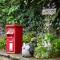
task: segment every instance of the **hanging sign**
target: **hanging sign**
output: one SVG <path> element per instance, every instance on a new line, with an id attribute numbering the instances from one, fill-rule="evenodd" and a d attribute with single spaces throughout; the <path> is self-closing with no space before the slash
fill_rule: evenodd
<path id="1" fill-rule="evenodd" d="M 52 9 L 43 9 L 42 11 L 42 15 L 54 15 L 56 12 L 56 8 Z"/>

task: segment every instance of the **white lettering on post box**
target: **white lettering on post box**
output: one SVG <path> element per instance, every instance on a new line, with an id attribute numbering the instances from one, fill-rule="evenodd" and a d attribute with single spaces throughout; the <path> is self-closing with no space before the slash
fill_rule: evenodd
<path id="1" fill-rule="evenodd" d="M 13 43 L 10 42 L 9 45 L 9 50 L 12 51 L 13 51 Z"/>

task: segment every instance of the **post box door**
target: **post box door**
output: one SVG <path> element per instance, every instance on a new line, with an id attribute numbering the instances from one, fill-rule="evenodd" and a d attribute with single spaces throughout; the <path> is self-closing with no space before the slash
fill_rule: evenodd
<path id="1" fill-rule="evenodd" d="M 12 28 L 7 28 L 7 34 L 6 32 L 7 37 L 6 48 L 9 53 L 10 51 L 13 52 L 14 50 L 14 39 L 15 41 L 14 36 L 14 29 Z"/>

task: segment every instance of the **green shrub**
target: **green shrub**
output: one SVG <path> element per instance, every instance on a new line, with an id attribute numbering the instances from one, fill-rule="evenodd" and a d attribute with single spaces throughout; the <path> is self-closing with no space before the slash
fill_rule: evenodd
<path id="1" fill-rule="evenodd" d="M 49 53 L 47 49 L 48 48 L 46 48 L 42 46 L 38 46 L 35 50 L 35 54 L 36 58 L 48 58 L 49 57 Z"/>
<path id="2" fill-rule="evenodd" d="M 52 57 L 59 57 L 60 55 L 60 39 L 55 39 L 52 44 L 51 56 Z"/>
<path id="3" fill-rule="evenodd" d="M 60 39 L 59 39 L 56 37 L 50 34 L 45 34 L 44 36 L 40 35 L 38 36 L 38 40 L 37 47 L 35 49 L 35 55 L 34 53 L 35 57 L 40 58 L 47 58 L 56 57 L 60 55 Z"/>
<path id="4" fill-rule="evenodd" d="M 0 41 L 0 49 L 5 49 L 6 45 L 6 39 L 7 38 L 3 37 L 2 38 Z"/>
<path id="5" fill-rule="evenodd" d="M 35 32 L 30 32 L 23 35 L 23 42 L 25 43 L 29 43 L 31 41 L 31 37 L 32 39 L 35 35 Z"/>

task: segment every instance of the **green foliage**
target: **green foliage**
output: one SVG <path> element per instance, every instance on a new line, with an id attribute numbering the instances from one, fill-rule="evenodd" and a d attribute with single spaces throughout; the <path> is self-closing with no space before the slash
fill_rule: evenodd
<path id="1" fill-rule="evenodd" d="M 13 6 L 10 8 L 9 9 L 8 15 L 11 15 L 9 14 L 16 12 L 14 11 L 18 10 L 19 6 Z"/>
<path id="2" fill-rule="evenodd" d="M 60 55 L 60 48 L 59 43 L 60 45 L 60 40 L 54 36 L 50 34 L 45 34 L 42 38 L 41 34 L 38 38 L 37 48 L 36 46 L 35 50 L 35 54 L 36 58 L 47 58 L 56 57 Z"/>
<path id="3" fill-rule="evenodd" d="M 49 53 L 47 49 L 48 48 L 42 47 L 44 46 L 40 46 L 36 48 L 35 51 L 35 57 L 38 58 L 48 58 L 49 57 Z"/>
<path id="4" fill-rule="evenodd" d="M 57 11 L 54 21 L 52 23 L 54 30 L 55 31 L 59 33 L 60 33 L 60 16 L 59 18 L 60 14 L 60 7 Z"/>
<path id="5" fill-rule="evenodd" d="M 0 3 L 4 3 L 6 1 L 4 0 L 0 0 Z"/>
<path id="6" fill-rule="evenodd" d="M 14 0 L 0 0 L 1 1 L 0 4 L 1 2 L 0 7 L 0 13 L 1 17 L 0 15 L 1 18 L 0 18 L 3 22 L 4 20 L 4 24 L 9 23 L 9 24 L 13 24 L 16 23 L 21 24 L 25 27 L 26 31 L 38 31 L 42 31 L 43 27 L 42 29 L 43 25 L 43 19 L 41 15 L 42 6 L 47 2 L 47 0 L 43 1 L 44 0 L 37 0 L 39 1 L 35 0 L 31 1 L 33 0 L 16 0 L 18 1 Z M 4 3 L 3 4 L 3 2 L 4 2 Z M 40 13 L 39 14 L 39 12 L 40 12 Z M 41 22 L 40 23 L 40 21 L 41 21 Z M 27 30 L 27 29 L 28 29 L 29 30 Z"/>
<path id="7" fill-rule="evenodd" d="M 59 57 L 60 55 L 60 39 L 55 39 L 52 44 L 51 56 L 52 57 Z"/>
<path id="8" fill-rule="evenodd" d="M 5 49 L 6 45 L 6 39 L 7 38 L 3 37 L 2 38 L 0 41 L 0 49 Z"/>
<path id="9" fill-rule="evenodd" d="M 2 20 L 4 22 L 3 24 L 9 23 L 9 24 L 14 24 L 14 23 L 22 24 L 25 27 L 26 31 L 36 31 L 36 32 L 38 31 L 38 32 L 41 32 L 44 31 L 44 28 L 43 28 L 45 23 L 44 16 L 43 17 L 41 13 L 42 12 L 42 8 L 48 5 L 47 4 L 52 2 L 52 0 L 0 0 L 0 20 Z M 55 20 L 56 17 L 59 15 L 58 13 L 59 13 L 59 11 L 57 11 L 56 15 L 54 17 L 52 17 L 52 20 Z M 11 18 L 11 17 L 13 17 Z M 58 10 L 59 10 L 59 9 Z M 55 26 L 55 25 L 54 26 Z"/>
<path id="10" fill-rule="evenodd" d="M 23 42 L 25 43 L 29 43 L 31 41 L 31 37 L 32 39 L 35 35 L 35 32 L 30 32 L 23 35 Z"/>
<path id="11" fill-rule="evenodd" d="M 7 21 L 8 24 L 14 24 L 18 22 L 16 20 L 13 16 L 9 16 L 6 21 Z"/>

